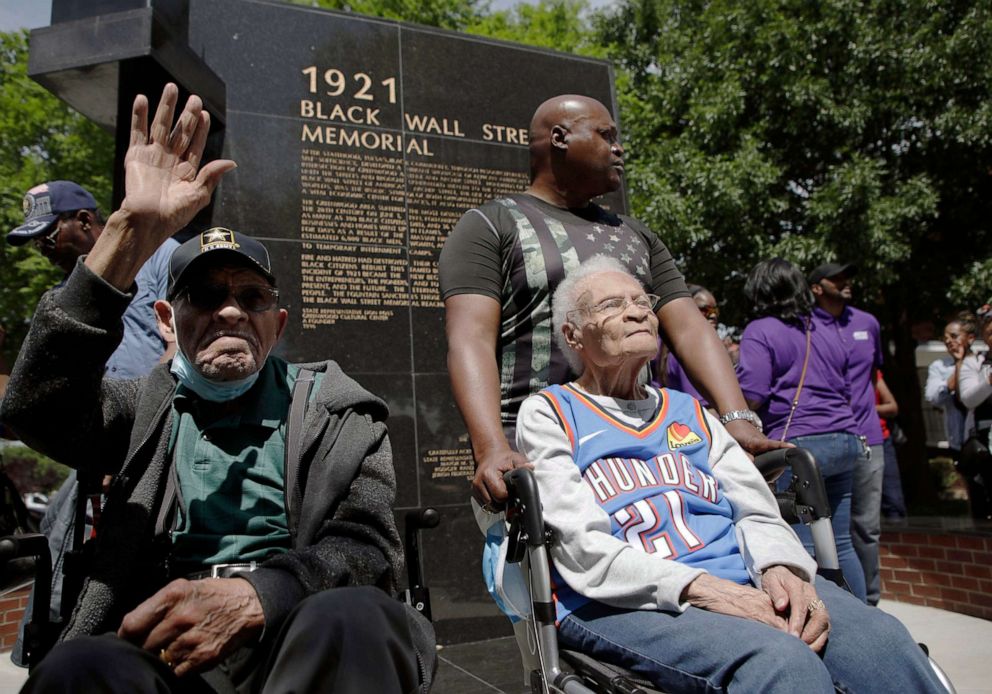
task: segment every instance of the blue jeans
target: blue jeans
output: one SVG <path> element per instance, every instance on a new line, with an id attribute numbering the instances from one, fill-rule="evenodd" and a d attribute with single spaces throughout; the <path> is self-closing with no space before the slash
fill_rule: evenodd
<path id="1" fill-rule="evenodd" d="M 693 607 L 682 613 L 619 609 L 593 601 L 562 620 L 558 639 L 563 646 L 630 669 L 667 691 L 690 692 L 712 692 L 833 694 L 835 683 L 842 691 L 945 692 L 931 670 L 925 655 L 898 620 L 858 600 L 829 581 L 817 577 L 816 588 L 831 617 L 831 630 L 828 643 L 818 655 L 798 638 L 756 621 L 720 614 Z"/>
<path id="2" fill-rule="evenodd" d="M 907 515 L 895 447 L 890 436 L 883 441 L 884 457 L 884 467 L 882 501 L 882 514 L 886 519 L 893 520 L 904 519 Z"/>
<path id="3" fill-rule="evenodd" d="M 852 488 L 851 523 L 852 543 L 862 565 L 866 589 L 866 603 L 877 606 L 880 598 L 879 554 L 881 506 L 884 466 L 884 453 L 882 445 L 873 445 L 863 451 L 856 463 Z"/>
<path id="4" fill-rule="evenodd" d="M 831 523 L 834 533 L 841 570 L 853 594 L 863 602 L 866 597 L 865 578 L 861 563 L 853 547 L 851 533 L 851 506 L 854 466 L 863 448 L 857 436 L 849 433 L 836 432 L 827 434 L 803 436 L 788 439 L 795 445 L 809 450 L 815 458 L 824 480 L 832 515 Z M 792 526 L 810 554 L 814 554 L 812 538 L 808 528 L 800 523 Z M 777 483 L 779 491 L 787 489 L 792 477 L 788 469 L 779 479 Z"/>

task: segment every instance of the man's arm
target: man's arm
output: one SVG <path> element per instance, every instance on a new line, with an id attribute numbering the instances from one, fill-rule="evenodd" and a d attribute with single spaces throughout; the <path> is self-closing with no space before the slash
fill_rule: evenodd
<path id="1" fill-rule="evenodd" d="M 100 466 L 98 472 L 114 472 L 125 456 L 137 384 L 129 381 L 101 383 L 104 365 L 122 338 L 121 317 L 133 296 L 128 293 L 141 266 L 166 239 L 187 223 L 207 203 L 222 174 L 234 167 L 234 161 L 218 160 L 199 167 L 210 121 L 198 97 L 191 96 L 170 133 L 178 92 L 174 83 L 165 86 L 156 115 L 149 130 L 147 99 L 141 94 L 134 101 L 129 149 L 125 158 L 126 197 L 120 209 L 112 214 L 90 254 L 75 269 L 64 286 L 50 291 L 42 298 L 4 397 L 0 417 L 31 446 L 66 464 L 89 463 Z M 50 422 L 60 423 L 53 431 Z"/>
<path id="2" fill-rule="evenodd" d="M 505 501 L 507 494 L 502 478 L 503 472 L 527 464 L 527 460 L 512 449 L 503 432 L 500 413 L 500 382 L 496 353 L 500 320 L 500 305 L 494 298 L 478 294 L 458 294 L 445 299 L 445 320 L 448 349 L 447 364 L 454 396 L 469 433 L 476 465 L 476 474 L 473 480 L 473 496 L 483 505 Z"/>
<path id="3" fill-rule="evenodd" d="M 690 298 L 677 298 L 664 304 L 657 312 L 660 326 L 671 348 L 696 387 L 721 415 L 736 410 L 748 409 L 725 347 L 715 332 Z M 789 444 L 769 440 L 750 423 L 744 420 L 734 420 L 727 425 L 727 429 L 746 451 L 754 455 L 777 448 L 790 447 Z"/>

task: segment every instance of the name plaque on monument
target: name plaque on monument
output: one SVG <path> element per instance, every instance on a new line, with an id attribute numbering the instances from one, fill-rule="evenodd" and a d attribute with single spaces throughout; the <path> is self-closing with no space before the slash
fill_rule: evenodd
<path id="1" fill-rule="evenodd" d="M 500 195 L 522 191 L 528 183 L 528 124 L 537 105 L 561 92 L 592 95 L 614 110 L 612 72 L 608 63 L 435 29 L 273 2 L 249 0 L 189 0 L 187 16 L 173 19 L 175 3 L 153 3 L 156 21 L 175 25 L 171 34 L 225 85 L 221 154 L 239 163 L 224 179 L 215 197 L 211 222 L 264 238 L 271 251 L 281 299 L 291 316 L 279 353 L 293 362 L 332 358 L 363 385 L 384 398 L 391 409 L 389 428 L 396 466 L 398 511 L 430 505 L 442 512 L 441 526 L 422 535 L 423 563 L 440 640 L 469 640 L 509 632 L 484 590 L 480 565 L 482 543 L 468 501 L 474 468 L 469 441 L 449 388 L 442 304 L 438 292 L 437 259 L 446 236 L 464 211 Z M 626 210 L 622 190 L 602 202 L 616 211 Z M 183 85 L 183 74 L 170 74 Z"/>

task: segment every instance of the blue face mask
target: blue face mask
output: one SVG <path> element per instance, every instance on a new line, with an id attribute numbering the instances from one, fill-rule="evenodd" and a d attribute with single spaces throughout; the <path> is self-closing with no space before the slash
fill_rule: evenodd
<path id="1" fill-rule="evenodd" d="M 225 402 L 233 400 L 247 392 L 256 381 L 259 375 L 258 371 L 242 379 L 231 381 L 214 381 L 203 376 L 186 358 L 181 350 L 177 350 L 171 365 L 171 372 L 176 375 L 180 383 L 204 399 L 213 402 Z"/>
<path id="2" fill-rule="evenodd" d="M 181 384 L 195 393 L 200 397 L 211 402 L 227 402 L 233 400 L 247 392 L 257 380 L 260 370 L 242 379 L 230 381 L 215 381 L 207 378 L 200 373 L 185 356 L 181 347 L 174 312 L 170 322 L 176 342 L 177 348 L 170 370 L 178 379 Z"/>

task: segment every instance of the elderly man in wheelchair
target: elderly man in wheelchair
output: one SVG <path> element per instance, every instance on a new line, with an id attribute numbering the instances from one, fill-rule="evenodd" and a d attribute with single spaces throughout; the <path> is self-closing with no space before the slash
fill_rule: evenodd
<path id="1" fill-rule="evenodd" d="M 780 515 L 774 497 L 750 460 L 718 421 L 687 394 L 641 385 L 639 374 L 658 349 L 653 297 L 615 260 L 598 255 L 567 276 L 554 295 L 552 309 L 556 339 L 580 375 L 574 382 L 546 389 L 523 402 L 518 422 L 517 443 L 533 466 L 546 523 L 556 535 L 551 551 L 559 641 L 563 646 L 626 668 L 666 691 L 796 692 L 879 691 L 925 692 L 944 692 L 922 651 L 898 621 L 816 575 L 816 564 Z"/>

